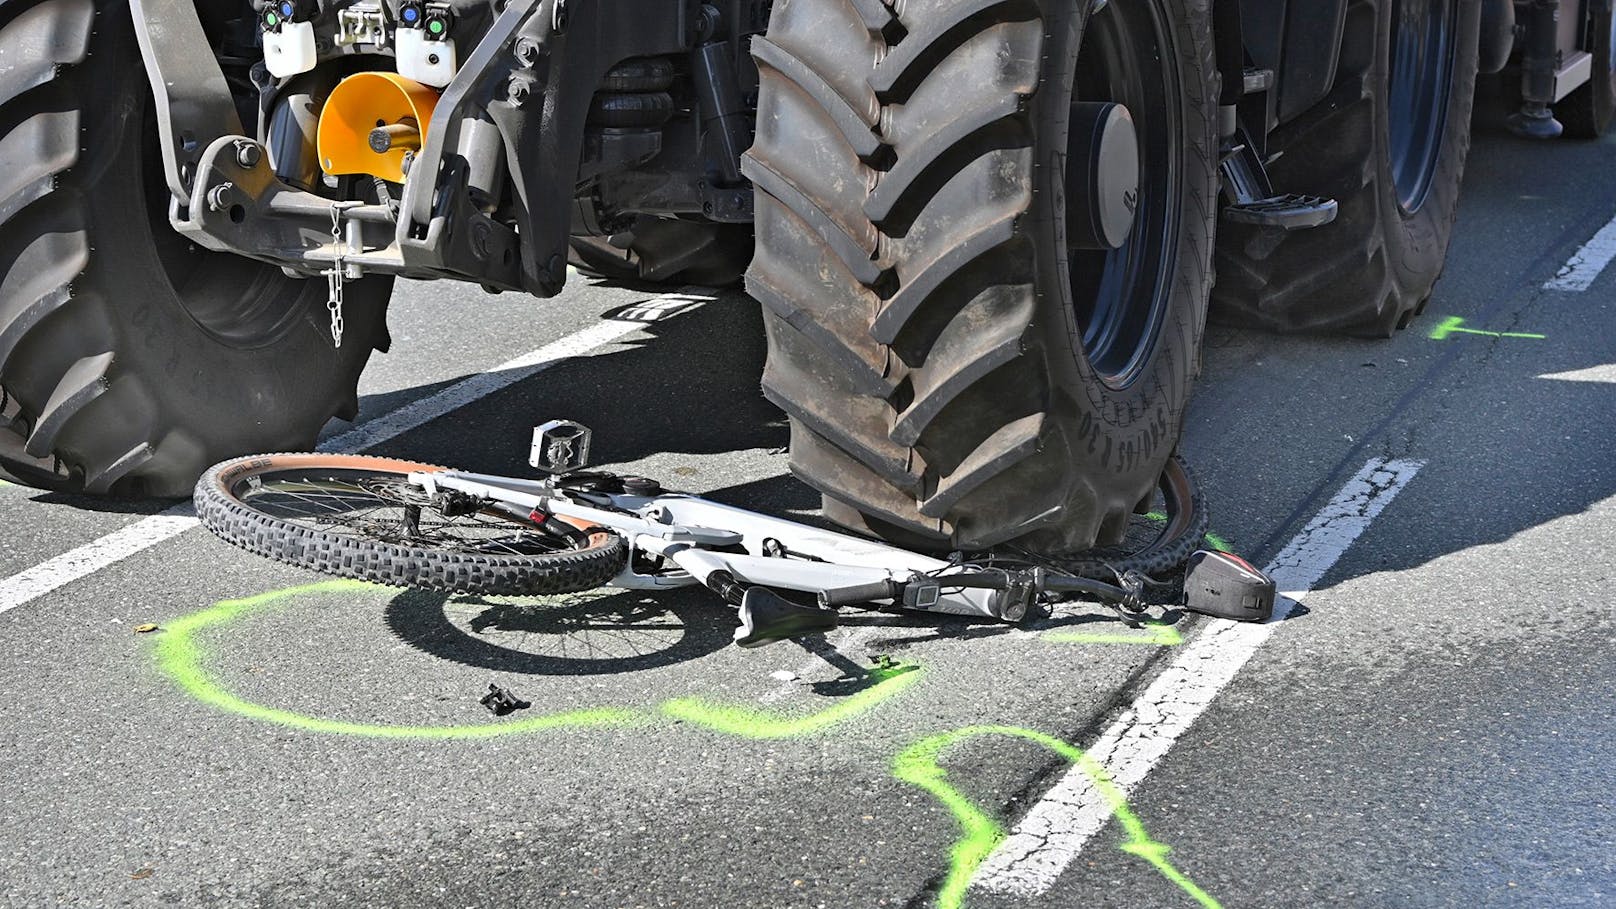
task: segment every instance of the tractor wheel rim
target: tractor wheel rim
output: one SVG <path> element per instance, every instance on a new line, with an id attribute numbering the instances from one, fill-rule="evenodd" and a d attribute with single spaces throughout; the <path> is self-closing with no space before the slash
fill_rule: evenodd
<path id="1" fill-rule="evenodd" d="M 141 185 L 156 261 L 184 311 L 200 328 L 222 344 L 239 349 L 264 348 L 280 340 L 304 320 L 311 295 L 323 293 L 324 282 L 291 280 L 276 267 L 232 254 L 202 249 L 174 230 L 168 219 L 169 194 L 157 138 L 157 120 L 148 100 L 141 146 Z"/>
<path id="2" fill-rule="evenodd" d="M 1457 0 L 1393 0 L 1388 83 L 1388 147 L 1393 180 L 1400 209 L 1409 216 L 1419 211 L 1428 195 L 1441 155 L 1447 123 L 1456 45 Z"/>
<path id="3" fill-rule="evenodd" d="M 1177 57 L 1165 16 L 1157 2 L 1109 3 L 1089 17 L 1076 61 L 1072 105 L 1112 102 L 1123 106 L 1132 119 L 1138 147 L 1138 177 L 1131 226 L 1124 241 L 1114 249 L 1067 248 L 1072 300 L 1086 358 L 1100 379 L 1113 388 L 1125 387 L 1138 377 L 1160 337 L 1173 287 L 1182 194 L 1182 90 L 1175 64 Z M 1092 141 L 1092 134 L 1068 135 L 1068 155 L 1073 145 Z"/>

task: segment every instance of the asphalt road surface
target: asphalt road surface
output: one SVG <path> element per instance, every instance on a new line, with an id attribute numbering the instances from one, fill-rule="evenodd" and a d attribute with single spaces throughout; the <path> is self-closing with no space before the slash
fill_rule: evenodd
<path id="1" fill-rule="evenodd" d="M 1277 337 L 1213 326 L 1184 447 L 1209 492 L 1215 533 L 1281 579 L 1283 620 L 1257 627 L 1186 618 L 1169 627 L 1128 630 L 1103 608 L 1075 605 L 1032 627 L 855 620 L 826 639 L 745 652 L 729 646 L 734 614 L 708 594 L 599 592 L 537 601 L 434 596 L 336 583 L 236 551 L 161 504 L 119 505 L 0 487 L 0 904 L 9 906 L 770 907 L 1616 906 L 1616 614 L 1616 268 L 1600 270 L 1616 247 L 1616 142 L 1529 145 L 1479 123 L 1449 267 L 1421 320 L 1389 342 Z M 523 475 L 529 426 L 553 416 L 582 419 L 596 430 L 597 459 L 752 508 L 807 515 L 817 499 L 786 474 L 784 419 L 758 395 L 763 343 L 756 306 L 740 294 L 631 289 L 578 281 L 547 302 L 449 285 L 401 285 L 391 311 L 395 347 L 366 373 L 360 427 L 332 426 L 327 444 Z M 509 687 L 534 706 L 496 719 L 476 702 L 491 682 Z M 906 671 L 870 671 L 879 656 Z"/>

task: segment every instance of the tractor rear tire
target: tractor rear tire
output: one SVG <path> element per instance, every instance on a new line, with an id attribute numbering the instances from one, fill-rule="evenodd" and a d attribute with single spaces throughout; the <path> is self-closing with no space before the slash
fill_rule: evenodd
<path id="1" fill-rule="evenodd" d="M 1225 222 L 1219 226 L 1213 308 L 1214 318 L 1282 332 L 1322 332 L 1388 338 L 1422 311 L 1445 264 L 1470 140 L 1470 121 L 1477 70 L 1481 4 L 1452 0 L 1404 0 L 1401 18 L 1395 0 L 1353 0 L 1348 9 L 1336 82 L 1324 100 L 1271 134 L 1269 172 L 1277 191 L 1334 197 L 1340 206 L 1334 223 L 1297 232 Z"/>
<path id="2" fill-rule="evenodd" d="M 5 419 L 0 420 L 0 466 L 17 479 L 58 490 L 130 496 L 187 497 L 200 473 L 218 460 L 255 451 L 307 448 L 330 417 L 357 414 L 356 382 L 373 348 L 386 345 L 384 316 L 392 282 L 371 277 L 348 286 L 345 341 L 335 350 L 329 335 L 325 281 L 293 280 L 272 266 L 195 248 L 169 226 L 151 90 L 146 82 L 127 3 L 98 0 L 14 0 L 0 7 L 0 321 L 0 387 Z"/>
<path id="3" fill-rule="evenodd" d="M 764 306 L 769 351 L 762 389 L 790 417 L 792 471 L 823 494 L 828 518 L 903 545 L 972 550 L 1010 542 L 1045 553 L 1069 553 L 1120 540 L 1132 512 L 1147 500 L 1178 441 L 1195 367 L 1210 278 L 1210 245 L 1216 197 L 1215 78 L 1206 0 L 1152 0 L 1110 4 L 1090 17 L 1088 4 L 1033 0 L 785 0 L 775 5 L 767 35 L 752 44 L 762 74 L 757 138 L 742 167 L 756 187 L 757 248 L 747 288 Z M 1067 162 L 1083 135 L 1080 101 L 1125 103 L 1137 128 L 1141 176 L 1136 196 L 1114 191 L 1137 216 L 1120 250 L 1079 249 L 1069 228 Z"/>

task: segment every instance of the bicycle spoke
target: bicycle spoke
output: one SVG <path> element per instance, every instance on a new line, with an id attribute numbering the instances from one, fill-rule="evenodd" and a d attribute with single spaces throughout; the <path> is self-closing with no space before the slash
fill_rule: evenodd
<path id="1" fill-rule="evenodd" d="M 290 476 L 269 477 L 246 492 L 243 498 L 256 509 L 290 523 L 308 525 L 321 531 L 394 544 L 432 548 L 461 554 L 527 556 L 557 552 L 570 548 L 567 543 L 507 519 L 478 513 L 445 515 L 431 496 L 398 476 L 376 475 L 348 479 L 335 476 Z M 411 528 L 406 509 L 419 509 L 419 515 Z"/>

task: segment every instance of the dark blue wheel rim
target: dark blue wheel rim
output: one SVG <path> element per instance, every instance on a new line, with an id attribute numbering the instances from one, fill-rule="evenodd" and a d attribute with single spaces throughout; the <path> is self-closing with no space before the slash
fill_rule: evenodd
<path id="1" fill-rule="evenodd" d="M 1455 54 L 1457 0 L 1393 0 L 1388 83 L 1388 130 L 1390 163 L 1399 206 L 1405 214 L 1414 214 L 1423 206 L 1439 162 L 1447 121 Z"/>
<path id="2" fill-rule="evenodd" d="M 1072 298 L 1086 358 L 1101 380 L 1113 388 L 1126 387 L 1139 375 L 1159 339 L 1172 293 L 1182 193 L 1181 138 L 1182 95 L 1175 64 L 1177 57 L 1163 11 L 1151 2 L 1110 3 L 1090 17 L 1076 63 L 1072 103 L 1110 101 L 1126 105 L 1135 124 L 1140 156 L 1139 191 L 1133 228 L 1121 248 L 1103 251 L 1068 249 L 1068 260 Z M 1072 136 L 1070 142 L 1087 141 L 1087 137 Z"/>

